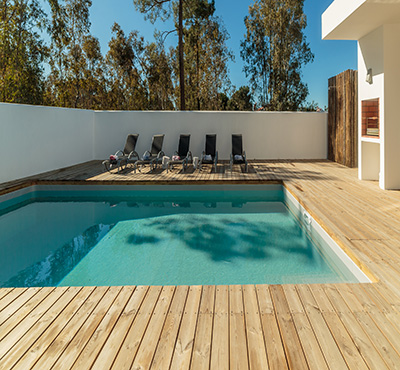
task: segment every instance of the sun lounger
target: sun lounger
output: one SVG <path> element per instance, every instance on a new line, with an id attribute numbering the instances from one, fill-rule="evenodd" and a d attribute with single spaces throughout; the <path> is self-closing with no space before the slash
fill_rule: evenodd
<path id="1" fill-rule="evenodd" d="M 206 137 L 205 147 L 205 151 L 203 151 L 201 158 L 199 162 L 199 171 L 203 170 L 202 169 L 202 165 L 205 164 L 213 164 L 215 172 L 217 171 L 218 155 L 218 151 L 216 151 L 216 139 L 217 135 L 215 134 L 207 134 Z"/>
<path id="2" fill-rule="evenodd" d="M 245 151 L 243 151 L 243 147 L 242 136 L 241 134 L 232 134 L 232 152 L 230 156 L 230 169 L 232 173 L 233 164 L 245 164 L 245 172 L 248 172 L 248 165 Z"/>
<path id="3" fill-rule="evenodd" d="M 146 151 L 143 156 L 141 160 L 136 161 L 134 164 L 134 168 L 135 174 L 138 167 L 141 172 L 141 168 L 147 164 L 151 165 L 150 166 L 151 172 L 157 167 L 158 163 L 162 163 L 162 159 L 165 154 L 162 150 L 163 142 L 165 134 L 161 134 L 159 135 L 153 135 L 152 142 L 150 151 Z"/>
<path id="4" fill-rule="evenodd" d="M 192 162 L 192 154 L 189 150 L 190 138 L 190 134 L 181 134 L 179 139 L 178 150 L 179 151 L 176 151 L 172 157 L 172 160 L 168 162 L 167 169 L 168 173 L 168 169 L 172 169 L 174 165 L 182 165 L 182 171 L 184 172 L 188 166 L 189 162 Z"/>
<path id="5" fill-rule="evenodd" d="M 115 154 L 110 156 L 110 158 L 102 162 L 103 166 L 104 166 L 105 170 L 109 171 L 113 168 L 117 167 L 118 174 L 121 167 L 122 170 L 127 165 L 128 161 L 131 162 L 136 161 L 139 157 L 135 149 L 139 134 L 130 134 L 127 138 L 125 146 L 123 150 L 118 150 Z"/>

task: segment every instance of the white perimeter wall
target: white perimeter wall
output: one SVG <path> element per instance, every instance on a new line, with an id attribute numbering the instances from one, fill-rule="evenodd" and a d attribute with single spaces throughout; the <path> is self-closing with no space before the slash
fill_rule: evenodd
<path id="1" fill-rule="evenodd" d="M 177 150 L 179 133 L 187 133 L 191 134 L 190 148 L 194 156 L 199 156 L 205 148 L 205 134 L 217 134 L 217 148 L 220 159 L 229 159 L 231 148 L 231 133 L 242 133 L 244 149 L 249 159 L 325 159 L 327 155 L 327 114 L 321 113 L 245 112 L 95 112 L 95 158 L 104 158 L 118 148 L 123 147 L 127 133 L 139 133 L 139 139 L 137 145 L 137 151 L 140 155 L 150 149 L 152 134 L 165 133 L 164 150 L 167 155 L 171 155 Z"/>
<path id="2" fill-rule="evenodd" d="M 327 159 L 327 113 L 267 112 L 180 112 L 92 111 L 0 103 L 0 157 L 4 160 L 0 161 L 0 183 L 95 159 L 104 159 L 117 150 L 123 148 L 127 135 L 131 133 L 140 133 L 136 151 L 141 155 L 150 148 L 152 134 L 165 133 L 164 150 L 167 155 L 172 155 L 177 148 L 179 133 L 191 133 L 191 150 L 194 156 L 199 156 L 204 149 L 205 133 L 217 133 L 217 147 L 220 159 L 229 159 L 232 133 L 242 133 L 244 142 L 244 148 L 249 159 Z"/>
<path id="3" fill-rule="evenodd" d="M 24 105 L 0 103 L 0 183 L 87 161 L 93 158 L 93 128 L 94 122 L 93 111 Z"/>

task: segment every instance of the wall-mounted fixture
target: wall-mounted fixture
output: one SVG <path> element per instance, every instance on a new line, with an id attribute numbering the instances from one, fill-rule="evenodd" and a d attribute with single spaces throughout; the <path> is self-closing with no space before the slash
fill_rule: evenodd
<path id="1" fill-rule="evenodd" d="M 373 82 L 372 72 L 372 68 L 369 68 L 367 72 L 366 78 L 366 82 L 370 84 L 374 83 Z"/>

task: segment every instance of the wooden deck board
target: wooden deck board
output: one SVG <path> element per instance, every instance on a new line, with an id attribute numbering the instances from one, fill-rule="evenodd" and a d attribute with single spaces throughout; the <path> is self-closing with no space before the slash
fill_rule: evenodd
<path id="1" fill-rule="evenodd" d="M 300 341 L 308 364 L 311 369 L 329 369 L 319 344 L 303 306 L 300 298 L 294 285 L 285 285 L 283 288 L 294 323 Z"/>
<path id="2" fill-rule="evenodd" d="M 246 331 L 248 346 L 249 365 L 250 369 L 268 369 L 268 363 L 266 354 L 264 337 L 260 317 L 256 289 L 252 284 L 248 286 L 242 286 L 245 316 Z"/>
<path id="3" fill-rule="evenodd" d="M 118 352 L 124 340 L 128 330 L 132 324 L 139 310 L 141 304 L 149 288 L 141 286 L 136 288 L 131 297 L 115 326 L 103 348 L 93 365 L 93 369 L 98 369 L 109 368 L 111 367 Z"/>
<path id="4" fill-rule="evenodd" d="M 57 316 L 57 317 L 35 343 L 31 346 L 30 350 L 23 355 L 16 364 L 16 367 L 28 369 L 32 368 L 42 355 L 54 341 L 60 332 L 62 332 L 67 325 L 75 318 L 78 311 L 85 311 L 84 304 L 93 291 L 94 287 L 82 288 L 77 295 L 73 297 L 67 307 L 62 311 L 62 315 Z"/>
<path id="5" fill-rule="evenodd" d="M 170 368 L 173 369 L 188 369 L 190 364 L 194 340 L 195 338 L 196 327 L 199 311 L 200 302 L 202 291 L 202 286 L 193 286 L 190 287 L 186 302 L 185 308 L 177 338 L 174 351 Z"/>
<path id="6" fill-rule="evenodd" d="M 230 365 L 231 369 L 249 369 L 248 354 L 248 349 L 244 315 L 243 298 L 242 287 L 238 285 L 230 286 L 229 296 L 230 318 L 230 336 L 229 340 L 230 346 Z"/>
<path id="7" fill-rule="evenodd" d="M 99 302 L 103 297 L 107 290 L 107 287 L 98 287 L 93 292 L 87 291 L 91 294 L 67 325 L 62 329 L 48 348 L 42 353 L 40 358 L 31 369 L 50 369 L 77 333 L 82 327 L 88 316 L 90 316 Z M 48 340 L 42 337 L 41 338 L 43 349 Z"/>
<path id="8" fill-rule="evenodd" d="M 256 287 L 262 326 L 265 342 L 269 368 L 272 369 L 287 369 L 288 367 L 286 356 L 280 333 L 271 295 L 267 285 L 258 285 Z"/>
<path id="9" fill-rule="evenodd" d="M 346 329 L 352 337 L 355 343 L 358 347 L 362 356 L 371 369 L 383 369 L 388 368 L 388 364 L 385 361 L 378 348 L 374 344 L 348 307 L 343 299 L 335 288 L 331 286 L 325 286 L 324 289 L 331 303 L 341 320 Z"/>
<path id="10" fill-rule="evenodd" d="M 64 351 L 57 360 L 52 368 L 59 369 L 70 369 L 76 361 L 92 337 L 96 330 L 118 295 L 121 291 L 121 287 L 111 287 L 106 292 L 95 309 L 75 336 L 68 344 Z"/>
<path id="11" fill-rule="evenodd" d="M 214 315 L 213 332 L 211 354 L 211 360 L 210 369 L 229 369 L 229 288 L 226 286 L 217 286 L 216 289 L 215 302 Z"/>
<path id="12" fill-rule="evenodd" d="M 200 309 L 198 318 L 196 331 L 191 363 L 191 368 L 198 369 L 208 369 L 210 365 L 211 343 L 213 324 L 213 319 L 215 299 L 215 286 L 204 286 L 200 305 Z"/>
<path id="13" fill-rule="evenodd" d="M 208 165 L 200 173 L 189 167 L 185 174 L 177 167 L 167 173 L 159 168 L 150 174 L 148 167 L 135 174 L 131 167 L 120 173 L 104 173 L 98 160 L 6 183 L 0 184 L 0 195 L 36 184 L 142 185 L 159 184 L 249 184 L 282 183 L 332 237 L 375 282 L 371 284 L 319 284 L 315 285 L 178 287 L 16 288 L 0 288 L 0 369 L 13 367 L 40 369 L 53 367 L 59 369 L 122 368 L 186 369 L 191 368 L 218 369 L 353 368 L 400 369 L 400 191 L 381 191 L 376 182 L 360 182 L 355 171 L 328 161 L 250 160 L 249 173 L 244 173 L 243 167 L 234 166 L 232 173 L 227 162 L 221 161 L 216 172 Z"/>
<path id="14" fill-rule="evenodd" d="M 161 369 L 168 368 L 171 362 L 177 336 L 180 326 L 189 289 L 189 286 L 177 286 L 170 309 L 167 315 L 157 347 L 151 367 L 153 369 Z"/>
<path id="15" fill-rule="evenodd" d="M 164 325 L 164 323 L 175 291 L 175 287 L 167 286 L 169 287 L 164 287 L 157 301 L 157 304 L 154 311 L 142 340 L 136 356 L 135 357 L 132 367 L 135 369 L 149 369 Z"/>
<path id="16" fill-rule="evenodd" d="M 146 296 L 132 325 L 129 329 L 122 345 L 113 363 L 112 369 L 130 369 L 144 335 L 149 322 L 152 316 L 162 289 L 163 288 L 154 286 L 149 288 L 149 292 Z"/>

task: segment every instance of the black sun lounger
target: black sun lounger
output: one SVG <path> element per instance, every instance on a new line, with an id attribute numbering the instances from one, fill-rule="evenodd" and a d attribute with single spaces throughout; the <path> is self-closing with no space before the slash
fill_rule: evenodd
<path id="1" fill-rule="evenodd" d="M 152 172 L 155 167 L 156 169 L 159 162 L 160 164 L 164 155 L 165 155 L 162 149 L 164 137 L 164 134 L 160 134 L 158 135 L 154 135 L 152 138 L 151 148 L 150 151 L 146 151 L 143 156 L 141 160 L 136 161 L 134 165 L 134 170 L 136 174 L 136 170 L 140 165 L 139 170 L 141 172 L 141 168 L 147 164 L 149 164 Z"/>
<path id="2" fill-rule="evenodd" d="M 108 159 L 102 162 L 103 166 L 104 166 L 105 170 L 109 171 L 113 168 L 117 167 L 118 174 L 121 167 L 122 170 L 124 165 L 126 166 L 128 162 L 138 161 L 139 157 L 135 149 L 139 134 L 131 134 L 127 137 L 125 146 L 123 150 L 119 150 L 113 155 Z"/>
<path id="3" fill-rule="evenodd" d="M 232 173 L 232 170 L 233 164 L 245 164 L 245 172 L 248 172 L 248 165 L 245 151 L 243 151 L 243 147 L 242 136 L 241 134 L 232 134 L 232 152 L 230 156 L 230 169 Z"/>
<path id="4" fill-rule="evenodd" d="M 172 157 L 172 160 L 168 162 L 167 171 L 168 173 L 168 169 L 172 169 L 174 165 L 182 165 L 182 171 L 184 172 L 188 166 L 189 162 L 192 162 L 192 154 L 189 150 L 190 140 L 190 134 L 181 134 L 179 139 L 178 150 L 179 151 L 176 151 Z"/>
<path id="5" fill-rule="evenodd" d="M 206 137 L 205 147 L 205 151 L 203 151 L 201 158 L 199 162 L 199 171 L 201 171 L 203 163 L 204 164 L 213 164 L 215 172 L 217 171 L 218 156 L 218 152 L 216 149 L 216 141 L 217 135 L 215 134 L 207 134 Z"/>

